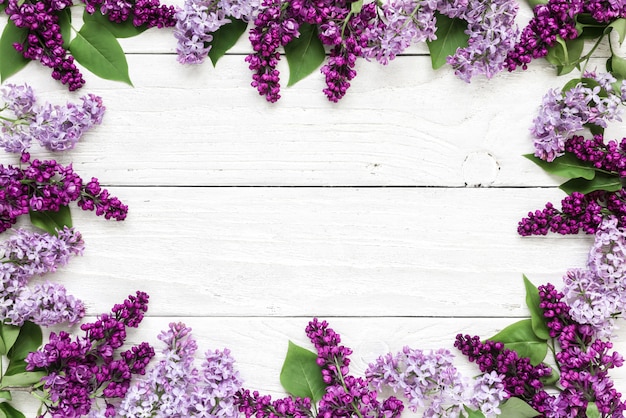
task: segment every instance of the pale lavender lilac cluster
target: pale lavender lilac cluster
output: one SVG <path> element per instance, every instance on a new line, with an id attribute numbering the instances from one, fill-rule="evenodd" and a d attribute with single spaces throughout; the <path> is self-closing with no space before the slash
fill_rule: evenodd
<path id="1" fill-rule="evenodd" d="M 389 353 L 378 358 L 375 363 L 369 365 L 365 373 L 370 384 L 380 391 L 388 387 L 403 394 L 409 403 L 409 409 L 416 413 L 420 409 L 424 417 L 446 417 L 455 418 L 463 415 L 466 406 L 489 417 L 500 414 L 500 404 L 509 397 L 504 388 L 503 377 L 495 371 L 483 374 L 472 380 L 462 375 L 453 364 L 454 357 L 449 350 L 421 350 L 404 347 L 402 351 L 395 354 Z"/>
<path id="2" fill-rule="evenodd" d="M 604 219 L 595 235 L 594 243 L 589 253 L 586 269 L 570 269 L 564 278 L 564 300 L 570 308 L 569 314 L 573 320 L 582 325 L 589 325 L 598 338 L 607 338 L 612 336 L 615 325 L 615 318 L 626 309 L 626 229 L 618 226 L 618 221 L 614 216 Z"/>
<path id="3" fill-rule="evenodd" d="M 84 244 L 81 234 L 72 228 L 65 227 L 55 235 L 33 232 L 23 229 L 16 230 L 9 238 L 0 244 L 0 316 L 6 324 L 20 326 L 29 321 L 45 327 L 65 322 L 75 324 L 85 315 L 84 303 L 67 293 L 65 288 L 60 284 L 50 283 L 37 284 L 32 287 L 28 286 L 30 279 L 36 276 L 55 271 L 60 266 L 67 264 L 71 256 L 83 254 Z"/>
<path id="4" fill-rule="evenodd" d="M 99 216 L 120 221 L 126 218 L 128 207 L 100 186 L 99 182 L 95 177 L 85 183 L 73 170 L 71 165 L 64 166 L 53 160 L 46 161 L 34 160 L 30 161 L 29 153 L 23 153 L 21 159 L 23 166 L 17 167 L 0 165 L 0 232 L 4 231 L 17 222 L 18 217 L 33 212 L 56 212 L 73 201 L 77 201 L 78 206 L 84 210 L 93 211 Z"/>
<path id="5" fill-rule="evenodd" d="M 154 355 L 154 351 L 148 343 L 141 343 L 133 346 L 124 351 L 119 350 L 125 342 L 128 327 L 136 328 L 142 320 L 147 309 L 148 295 L 142 291 L 131 295 L 121 304 L 115 304 L 111 313 L 101 314 L 95 322 L 80 325 L 86 335 L 73 339 L 67 332 L 51 333 L 49 340 L 40 350 L 28 354 L 26 361 L 28 371 L 45 371 L 46 375 L 41 379 L 45 409 L 41 417 L 49 415 L 53 418 L 66 418 L 101 415 L 107 417 L 115 417 L 115 404 L 126 396 L 132 377 L 145 374 L 146 367 Z M 105 404 L 101 413 L 97 413 L 99 399 Z"/>
<path id="6" fill-rule="evenodd" d="M 534 137 L 535 155 L 543 160 L 552 161 L 564 153 L 566 141 L 575 133 L 582 130 L 585 126 L 590 124 L 605 128 L 610 121 L 621 121 L 622 112 L 620 105 L 626 103 L 626 83 L 622 83 L 619 90 L 614 89 L 612 84 L 616 81 L 609 73 L 599 74 L 592 72 L 587 72 L 582 76 L 587 79 L 595 80 L 596 84 L 590 85 L 588 81 L 581 81 L 569 90 L 552 89 L 544 96 L 538 114 L 533 121 L 531 132 Z"/>
<path id="7" fill-rule="evenodd" d="M 260 0 L 186 0 L 182 8 L 177 10 L 174 35 L 177 40 L 177 47 L 178 61 L 183 64 L 199 64 L 204 62 L 211 49 L 210 43 L 213 39 L 213 33 L 222 26 L 231 22 L 229 17 L 246 21 L 253 20 L 260 4 Z"/>
<path id="8" fill-rule="evenodd" d="M 442 0 L 439 7 L 440 12 L 450 17 L 459 18 L 467 22 L 467 28 L 465 33 L 469 35 L 468 47 L 458 48 L 454 55 L 447 57 L 447 62 L 455 70 L 455 74 L 464 81 L 469 82 L 475 75 L 483 75 L 490 78 L 505 69 L 507 56 L 514 46 L 517 40 L 519 32 L 515 22 L 518 10 L 518 2 L 514 0 L 456 0 L 452 1 Z"/>
<path id="9" fill-rule="evenodd" d="M 191 335 L 191 329 L 182 323 L 171 323 L 168 330 L 161 333 L 158 337 L 166 346 L 162 353 L 162 358 L 157 364 L 147 371 L 146 376 L 135 381 L 117 409 L 118 415 L 129 418 L 146 417 L 213 417 L 236 418 L 238 414 L 235 404 L 235 395 L 241 387 L 241 380 L 234 366 L 234 361 L 228 349 L 223 350 L 207 351 L 200 368 L 196 367 L 194 355 L 198 347 Z"/>
<path id="10" fill-rule="evenodd" d="M 48 102 L 39 104 L 31 87 L 25 84 L 21 85 L 7 84 L 0 89 L 1 96 L 4 104 L 0 111 L 10 111 L 12 115 L 0 114 L 0 145 L 6 152 L 21 153 L 29 149 L 33 141 L 37 141 L 45 148 L 51 151 L 63 151 L 72 149 L 86 132 L 102 122 L 105 108 L 100 97 L 92 94 L 86 95 L 80 98 L 81 104 L 69 102 L 64 105 L 54 105 Z"/>

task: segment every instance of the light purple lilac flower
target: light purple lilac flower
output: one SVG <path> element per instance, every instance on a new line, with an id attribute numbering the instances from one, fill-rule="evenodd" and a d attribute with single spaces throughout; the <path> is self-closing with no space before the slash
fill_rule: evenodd
<path id="1" fill-rule="evenodd" d="M 77 104 L 69 102 L 64 105 L 54 105 L 50 103 L 38 104 L 32 88 L 27 85 L 20 85 L 8 84 L 0 90 L 4 104 L 0 111 L 5 110 L 11 111 L 12 115 L 0 115 L 0 147 L 4 148 L 7 152 L 18 153 L 24 152 L 30 147 L 33 140 L 37 141 L 45 148 L 52 151 L 65 151 L 73 148 L 83 135 L 94 126 L 101 123 L 105 109 L 101 97 L 91 94 L 81 97 L 81 103 Z"/>
<path id="2" fill-rule="evenodd" d="M 617 226 L 618 220 L 614 216 L 604 220 L 596 233 L 594 243 L 589 253 L 587 264 L 587 269 L 570 269 L 564 278 L 564 289 L 565 301 L 570 308 L 570 314 L 573 319 L 580 324 L 591 326 L 595 334 L 600 338 L 610 337 L 615 327 L 615 317 L 626 309 L 626 229 Z"/>
<path id="3" fill-rule="evenodd" d="M 457 17 L 466 21 L 468 25 L 465 33 L 469 35 L 468 46 L 463 48 L 458 48 L 454 55 L 448 57 L 447 62 L 455 70 L 455 74 L 464 81 L 468 82 L 476 75 L 483 75 L 489 78 L 502 71 L 505 67 L 507 55 L 514 47 L 519 31 L 515 23 L 515 19 L 518 9 L 518 2 L 514 0 L 465 0 L 457 2 L 465 5 L 462 13 L 458 14 L 458 8 L 453 7 L 449 10 L 451 2 L 444 0 L 440 11 L 452 17 Z"/>
<path id="4" fill-rule="evenodd" d="M 459 417 L 464 410 L 465 405 L 475 410 L 479 410 L 487 417 L 494 416 L 500 413 L 499 406 L 507 397 L 502 377 L 495 372 L 485 374 L 473 380 L 463 376 L 456 368 L 453 363 L 454 356 L 447 350 L 421 350 L 404 347 L 402 351 L 395 354 L 389 353 L 378 358 L 376 362 L 370 365 L 366 371 L 366 376 L 371 385 L 381 392 L 386 387 L 402 393 L 409 402 L 409 409 L 416 412 L 421 409 L 424 417 Z"/>
<path id="5" fill-rule="evenodd" d="M 591 86 L 581 81 L 573 87 L 565 92 L 560 89 L 552 89 L 544 96 L 538 114 L 533 121 L 531 132 L 534 137 L 535 155 L 547 161 L 552 161 L 564 152 L 566 140 L 575 133 L 582 130 L 589 123 L 603 128 L 607 127 L 608 122 L 621 120 L 622 109 L 620 107 L 626 96 L 626 88 L 623 83 L 619 92 L 611 87 L 615 80 L 610 74 L 599 74 L 587 72 L 582 77 L 595 80 L 598 84 Z"/>
<path id="6" fill-rule="evenodd" d="M 145 378 L 138 379 L 130 388 L 118 409 L 118 415 L 130 418 L 147 417 L 238 417 L 237 409 L 234 403 L 235 395 L 242 385 L 238 373 L 234 368 L 234 361 L 227 349 L 206 352 L 204 360 L 199 370 L 194 364 L 194 355 L 198 347 L 196 342 L 192 337 L 190 328 L 181 323 L 170 323 L 169 330 L 161 333 L 158 338 L 167 346 L 162 353 L 162 359 L 151 369 L 146 374 Z"/>
<path id="7" fill-rule="evenodd" d="M 216 1 L 206 0 L 186 0 L 182 9 L 178 9 L 176 13 L 176 23 L 174 35 L 177 40 L 177 47 L 178 61 L 183 64 L 200 64 L 206 59 L 211 48 L 210 42 L 213 38 L 213 33 L 222 26 L 231 22 L 230 17 L 247 21 L 252 20 L 260 4 L 260 0 L 220 0 Z"/>
<path id="8" fill-rule="evenodd" d="M 85 310 L 83 303 L 67 293 L 64 287 L 57 284 L 47 283 L 36 285 L 32 289 L 28 287 L 28 282 L 33 276 L 55 271 L 57 267 L 67 264 L 71 256 L 82 254 L 84 244 L 81 235 L 76 230 L 66 227 L 55 236 L 37 233 L 21 229 L 16 231 L 10 238 L 0 244 L 0 318 L 4 318 L 6 323 L 20 326 L 27 320 L 41 325 L 48 326 L 63 322 L 76 323 L 84 316 Z"/>

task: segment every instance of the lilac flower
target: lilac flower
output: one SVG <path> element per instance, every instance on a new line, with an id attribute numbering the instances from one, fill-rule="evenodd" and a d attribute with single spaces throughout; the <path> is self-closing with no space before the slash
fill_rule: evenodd
<path id="1" fill-rule="evenodd" d="M 83 317 L 85 313 L 85 308 L 83 302 L 68 294 L 64 286 L 58 284 L 47 282 L 47 283 L 35 285 L 33 289 L 24 286 L 14 301 L 14 310 L 7 313 L 7 317 L 12 325 L 22 325 L 26 320 L 42 326 L 50 326 L 62 323 L 75 324 L 79 322 Z"/>
<path id="2" fill-rule="evenodd" d="M 255 416 L 259 418 L 267 417 L 268 418 L 310 418 L 314 415 L 311 410 L 311 400 L 308 398 L 297 398 L 288 397 L 272 400 L 270 395 L 261 395 L 255 390 L 252 394 L 248 389 L 242 390 L 237 393 L 235 402 L 238 407 L 239 412 L 241 412 L 248 418 Z"/>
<path id="3" fill-rule="evenodd" d="M 615 92 L 609 83 L 616 81 L 609 75 L 597 75 L 593 73 L 585 73 L 583 77 L 595 80 L 601 85 L 590 87 L 582 82 L 565 92 L 560 89 L 550 90 L 544 97 L 537 116 L 533 121 L 531 132 L 535 139 L 535 155 L 547 161 L 551 161 L 564 153 L 566 140 L 575 133 L 583 129 L 585 125 L 592 124 L 602 127 L 606 127 L 608 122 L 616 120 L 621 121 L 621 110 L 619 106 L 622 101 L 623 92 Z M 598 95 L 603 89 L 606 95 Z"/>
<path id="4" fill-rule="evenodd" d="M 62 106 L 49 103 L 37 104 L 32 89 L 27 85 L 18 85 L 8 84 L 1 89 L 3 100 L 5 104 L 3 110 L 7 109 L 13 111 L 13 116 L 1 116 L 0 146 L 8 152 L 21 153 L 26 151 L 30 146 L 33 140 L 37 140 L 45 148 L 52 151 L 63 151 L 72 149 L 85 133 L 94 126 L 101 123 L 105 109 L 101 98 L 92 94 L 81 97 L 82 104 L 68 103 Z"/>
<path id="5" fill-rule="evenodd" d="M 459 417 L 466 405 L 482 412 L 487 416 L 494 416 L 500 413 L 499 404 L 509 396 L 504 389 L 503 378 L 494 371 L 483 375 L 472 382 L 458 372 L 453 363 L 454 356 L 446 349 L 426 351 L 404 347 L 402 351 L 394 355 L 390 353 L 381 357 L 365 371 L 369 382 L 379 391 L 388 386 L 396 392 L 401 391 L 409 402 L 409 408 L 414 412 L 421 408 L 425 417 Z"/>
<path id="6" fill-rule="evenodd" d="M 28 355 L 26 359 L 28 371 L 43 370 L 48 374 L 41 379 L 44 391 L 42 399 L 47 408 L 43 416 L 49 414 L 53 417 L 78 417 L 90 414 L 98 398 L 104 400 L 107 416 L 114 412 L 113 402 L 125 396 L 133 375 L 142 375 L 154 352 L 151 346 L 145 342 L 134 346 L 125 351 L 116 352 L 123 344 L 126 338 L 126 327 L 137 327 L 147 309 L 148 295 L 138 291 L 134 296 L 130 296 L 123 303 L 114 306 L 111 313 L 100 315 L 95 322 L 83 324 L 81 328 L 86 334 L 73 340 L 67 332 L 51 333 L 48 343 L 41 349 Z"/>
<path id="7" fill-rule="evenodd" d="M 200 369 L 194 367 L 194 355 L 197 349 L 196 341 L 191 337 L 191 329 L 180 323 L 170 323 L 169 330 L 161 333 L 158 338 L 167 345 L 162 353 L 163 359 L 147 372 L 146 377 L 138 380 L 132 385 L 118 409 L 120 415 L 127 418 L 144 417 L 185 417 L 189 416 L 200 417 L 238 417 L 235 403 L 235 395 L 241 385 L 239 375 L 234 369 L 234 361 L 227 349 L 223 351 L 207 351 Z"/>

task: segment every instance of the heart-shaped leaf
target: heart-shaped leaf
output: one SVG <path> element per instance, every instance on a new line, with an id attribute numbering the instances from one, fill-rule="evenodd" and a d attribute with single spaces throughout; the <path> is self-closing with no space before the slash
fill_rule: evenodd
<path id="1" fill-rule="evenodd" d="M 20 327 L 2 323 L 4 322 L 0 322 L 0 355 L 6 355 L 13 346 L 18 338 L 20 331 Z"/>
<path id="2" fill-rule="evenodd" d="M 620 178 L 616 175 L 611 175 L 599 172 L 598 172 L 593 180 L 587 180 L 580 178 L 570 180 L 560 185 L 559 188 L 568 194 L 575 192 L 579 192 L 585 194 L 598 190 L 603 190 L 613 192 L 620 190 L 622 186 Z"/>
<path id="3" fill-rule="evenodd" d="M 312 73 L 321 65 L 325 58 L 325 51 L 322 43 L 318 37 L 317 26 L 305 23 L 302 23 L 299 28 L 300 36 L 295 38 L 284 47 L 285 53 L 289 68 L 289 77 L 288 86 L 292 86 Z"/>
<path id="4" fill-rule="evenodd" d="M 543 310 L 540 306 L 540 299 L 537 287 L 524 275 L 523 278 L 526 291 L 526 303 L 531 314 L 531 318 L 532 330 L 539 339 L 546 340 L 550 339 L 549 331 L 543 314 Z"/>
<path id="5" fill-rule="evenodd" d="M 454 54 L 459 47 L 467 47 L 468 43 L 469 37 L 465 32 L 467 28 L 467 22 L 461 19 L 448 17 L 439 13 L 435 13 L 437 24 L 436 35 L 436 39 L 431 41 L 426 41 L 430 52 L 432 65 L 432 69 L 438 69 L 446 63 L 447 57 Z"/>
<path id="6" fill-rule="evenodd" d="M 323 380 L 321 370 L 317 363 L 317 354 L 299 346 L 289 341 L 288 351 L 280 374 L 280 381 L 285 390 L 293 396 L 304 398 L 309 398 L 314 402 L 320 401 L 326 389 L 326 385 Z"/>
<path id="7" fill-rule="evenodd" d="M 12 348 L 9 351 L 7 356 L 11 361 L 25 359 L 28 354 L 37 350 L 41 346 L 43 339 L 42 331 L 40 326 L 31 322 L 27 321 L 20 327 L 20 332 L 16 341 Z"/>
<path id="8" fill-rule="evenodd" d="M 15 74 L 25 67 L 31 60 L 24 58 L 22 54 L 15 50 L 13 45 L 16 43 L 23 44 L 25 41 L 28 34 L 28 30 L 24 28 L 18 28 L 10 19 L 6 25 L 0 38 L 0 82 L 4 82 L 6 79 Z"/>
<path id="9" fill-rule="evenodd" d="M 512 324 L 507 327 L 488 340 L 502 342 L 510 350 L 514 351 L 521 357 L 528 357 L 533 365 L 541 363 L 546 357 L 548 348 L 546 341 L 537 337 L 533 330 L 531 319 L 525 319 Z"/>
<path id="10" fill-rule="evenodd" d="M 559 157 L 555 158 L 552 162 L 548 162 L 537 157 L 532 154 L 527 154 L 523 156 L 538 165 L 548 173 L 568 178 L 583 178 L 587 180 L 591 180 L 595 177 L 596 173 L 595 169 L 588 164 L 581 161 L 571 153 L 566 153 Z"/>
<path id="11" fill-rule="evenodd" d="M 82 27 L 70 44 L 70 51 L 77 61 L 94 74 L 104 79 L 124 82 L 132 86 L 128 72 L 128 67 L 125 55 L 120 45 L 115 36 L 99 23 L 94 21 L 87 21 Z"/>
<path id="12" fill-rule="evenodd" d="M 8 403 L 6 402 L 2 402 L 4 403 L 0 403 L 0 410 L 4 413 L 7 418 L 25 418 L 25 416 L 23 413 L 16 409 Z"/>
<path id="13" fill-rule="evenodd" d="M 504 418 L 531 418 L 540 415 L 540 413 L 534 409 L 527 403 L 520 399 L 516 397 L 511 397 L 500 405 L 501 414 L 497 417 Z"/>
<path id="14" fill-rule="evenodd" d="M 246 21 L 230 18 L 231 22 L 221 27 L 211 35 L 214 37 L 210 43 L 211 47 L 208 55 L 214 67 L 220 58 L 229 50 L 234 46 L 241 36 L 246 30 L 248 25 Z"/>
<path id="15" fill-rule="evenodd" d="M 70 208 L 67 206 L 61 206 L 57 212 L 49 211 L 34 211 L 32 210 L 29 212 L 31 223 L 35 226 L 47 232 L 52 235 L 57 235 L 57 230 L 62 230 L 65 226 L 72 227 L 72 221 Z"/>
<path id="16" fill-rule="evenodd" d="M 63 47 L 67 49 L 69 47 L 71 35 L 71 12 L 69 7 L 66 7 L 58 12 L 58 22 L 63 40 Z"/>

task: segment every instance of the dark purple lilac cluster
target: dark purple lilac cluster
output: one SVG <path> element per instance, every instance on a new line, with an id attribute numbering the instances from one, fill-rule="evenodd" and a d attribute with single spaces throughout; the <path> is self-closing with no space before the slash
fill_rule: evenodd
<path id="1" fill-rule="evenodd" d="M 105 404 L 104 416 L 110 417 L 115 416 L 115 408 L 111 401 L 125 396 L 133 376 L 144 374 L 147 365 L 154 355 L 154 349 L 147 343 L 141 343 L 116 355 L 117 350 L 123 345 L 126 338 L 126 327 L 137 327 L 147 310 L 148 294 L 139 291 L 134 295 L 129 296 L 123 303 L 114 306 L 111 314 L 102 314 L 95 322 L 82 325 L 85 336 L 73 340 L 67 332 L 51 333 L 48 343 L 40 350 L 30 353 L 26 359 L 28 371 L 43 370 L 48 374 L 41 379 L 45 396 L 44 401 L 47 408 L 42 417 L 48 414 L 54 418 L 69 418 L 87 415 L 94 408 L 97 398 L 103 399 Z"/>
<path id="2" fill-rule="evenodd" d="M 602 417 L 623 417 L 626 410 L 626 402 L 621 400 L 621 394 L 614 388 L 614 384 L 607 374 L 610 369 L 622 366 L 623 360 L 619 353 L 608 351 L 613 347 L 610 342 L 594 338 L 594 330 L 588 325 L 581 325 L 575 322 L 569 314 L 570 308 L 564 301 L 564 294 L 557 291 L 553 285 L 547 284 L 538 288 L 540 301 L 551 337 L 557 341 L 560 348 L 555 357 L 560 373 L 560 385 L 562 389 L 556 397 L 546 397 L 542 405 L 536 405 L 536 409 L 548 416 L 586 417 L 586 410 L 589 402 L 595 402 Z"/>
<path id="3" fill-rule="evenodd" d="M 250 69 L 254 71 L 252 86 L 270 102 L 276 102 L 280 97 L 279 72 L 276 68 L 279 58 L 278 48 L 285 45 L 300 35 L 299 29 L 302 24 L 318 25 L 320 30 L 319 37 L 323 44 L 332 47 L 327 64 L 322 67 L 321 72 L 325 75 L 327 87 L 324 91 L 329 100 L 336 102 L 344 96 L 352 80 L 356 75 L 354 68 L 356 60 L 367 43 L 366 29 L 378 22 L 375 3 L 365 5 L 359 13 L 351 13 L 351 2 L 344 0 L 325 0 L 318 2 L 303 0 L 284 1 L 276 0 L 265 0 L 262 4 L 260 12 L 254 22 L 255 27 L 250 31 L 249 39 L 255 52 L 246 57 Z"/>
<path id="4" fill-rule="evenodd" d="M 19 28 L 27 29 L 27 35 L 24 43 L 15 43 L 13 47 L 27 59 L 40 61 L 43 65 L 52 69 L 52 77 L 63 84 L 67 84 L 70 91 L 76 90 L 82 87 L 85 81 L 80 71 L 74 63 L 74 58 L 64 46 L 64 42 L 59 21 L 59 14 L 73 5 L 73 0 L 1 0 L 0 4 L 7 2 L 5 11 L 10 20 Z M 81 0 L 86 6 L 87 12 L 92 14 L 98 9 L 114 23 L 119 23 L 129 20 L 137 27 L 171 27 L 175 25 L 175 8 L 171 6 L 160 5 L 159 0 L 141 0 L 127 1 L 105 0 Z"/>
<path id="5" fill-rule="evenodd" d="M 317 417 L 330 417 L 337 418 L 358 416 L 364 418 L 374 418 L 383 417 L 392 418 L 400 416 L 404 408 L 403 402 L 392 396 L 381 403 L 377 399 L 377 390 L 371 390 L 366 379 L 356 377 L 349 375 L 349 369 L 351 349 L 342 345 L 340 335 L 328 327 L 328 323 L 314 318 L 306 328 L 306 334 L 314 345 L 318 354 L 317 364 L 321 367 L 323 379 L 327 386 L 326 391 L 319 404 Z"/>
<path id="6" fill-rule="evenodd" d="M 591 139 L 587 139 L 579 135 L 572 136 L 565 144 L 565 151 L 572 153 L 580 160 L 591 163 L 597 169 L 616 173 L 620 177 L 626 177 L 626 137 L 620 141 L 610 140 L 605 143 L 603 135 L 597 134 Z"/>
<path id="7" fill-rule="evenodd" d="M 74 59 L 63 46 L 64 41 L 62 37 L 58 13 L 72 5 L 72 0 L 44 0 L 40 1 L 28 0 L 7 0 L 5 12 L 10 19 L 17 27 L 26 29 L 28 34 L 24 42 L 14 44 L 14 48 L 27 59 L 40 61 L 43 65 L 52 69 L 52 77 L 68 85 L 70 91 L 76 90 L 83 86 L 85 82 L 81 73 L 74 63 Z"/>
<path id="8" fill-rule="evenodd" d="M 511 71 L 520 66 L 524 69 L 534 59 L 544 57 L 548 54 L 548 48 L 555 45 L 558 37 L 566 41 L 574 39 L 579 36 L 576 26 L 576 16 L 583 13 L 589 13 L 596 21 L 606 23 L 617 18 L 622 18 L 626 16 L 626 6 L 620 2 L 613 2 L 605 0 L 594 0 L 590 1 L 576 0 L 550 0 L 545 4 L 536 5 L 534 11 L 534 17 L 523 30 L 520 38 L 513 50 L 509 52 L 506 61 L 507 68 Z"/>
<path id="9" fill-rule="evenodd" d="M 16 167 L 9 165 L 5 166 L 0 163 L 0 233 L 6 230 L 16 223 L 18 216 L 27 214 L 32 211 L 37 212 L 49 211 L 56 212 L 73 201 L 77 201 L 79 207 L 85 210 L 95 211 L 98 216 L 103 216 L 107 219 L 124 220 L 129 209 L 116 197 L 111 196 L 107 190 L 100 187 L 98 180 L 94 178 L 85 184 L 81 178 L 74 172 L 71 165 L 64 166 L 53 160 L 45 161 L 35 160 L 31 161 L 29 153 L 23 153 L 21 161 L 25 166 Z"/>
<path id="10" fill-rule="evenodd" d="M 294 398 L 288 397 L 272 400 L 270 395 L 260 395 L 258 391 L 250 392 L 248 389 L 237 392 L 235 399 L 235 403 L 238 407 L 239 412 L 243 413 L 248 418 L 254 416 L 258 418 L 309 418 L 314 416 L 311 410 L 311 400 L 308 398 Z"/>
<path id="11" fill-rule="evenodd" d="M 552 371 L 550 367 L 544 364 L 533 366 L 529 358 L 521 357 L 514 351 L 505 348 L 504 343 L 487 340 L 483 343 L 478 336 L 474 336 L 458 334 L 454 345 L 472 362 L 476 362 L 482 373 L 496 372 L 503 377 L 504 389 L 510 397 L 517 397 L 523 400 L 536 409 L 545 395 L 542 379 L 551 375 Z"/>

